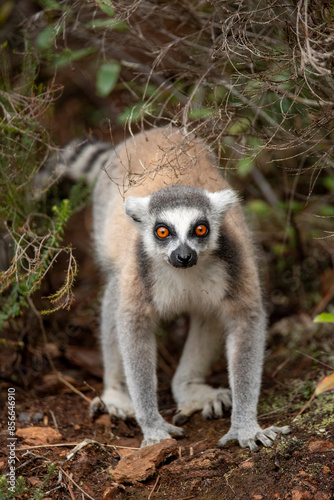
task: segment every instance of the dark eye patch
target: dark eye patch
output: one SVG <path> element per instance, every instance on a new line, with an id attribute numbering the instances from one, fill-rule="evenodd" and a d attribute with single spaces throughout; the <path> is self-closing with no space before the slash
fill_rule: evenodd
<path id="1" fill-rule="evenodd" d="M 204 218 L 197 220 L 196 223 L 193 224 L 188 234 L 189 237 L 191 237 L 199 239 L 204 239 L 209 235 L 210 231 L 210 226 L 208 220 Z M 206 231 L 205 235 L 200 236 L 196 234 L 196 228 L 199 226 L 205 226 L 207 229 L 207 233 Z"/>
<path id="2" fill-rule="evenodd" d="M 157 221 L 154 227 L 154 235 L 157 240 L 158 241 L 162 243 L 169 241 L 171 237 L 175 237 L 176 236 L 176 232 L 174 227 L 161 221 Z M 159 229 L 160 228 L 166 228 L 168 231 L 168 236 L 161 238 L 157 233 Z"/>

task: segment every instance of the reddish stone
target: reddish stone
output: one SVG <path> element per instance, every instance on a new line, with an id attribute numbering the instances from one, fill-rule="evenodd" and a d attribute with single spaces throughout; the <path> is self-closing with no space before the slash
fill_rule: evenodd
<path id="1" fill-rule="evenodd" d="M 329 449 L 334 449 L 334 445 L 332 442 L 323 440 L 316 440 L 318 441 L 313 441 L 309 443 L 308 447 L 308 451 L 311 452 L 320 452 L 325 451 Z"/>
<path id="2" fill-rule="evenodd" d="M 119 462 L 117 466 L 114 470 L 110 469 L 108 470 L 117 483 L 130 483 L 132 484 L 143 481 L 154 475 L 158 466 L 166 459 L 173 456 L 178 456 L 178 445 L 176 440 L 172 439 L 168 439 L 154 445 L 145 447 L 123 457 Z"/>

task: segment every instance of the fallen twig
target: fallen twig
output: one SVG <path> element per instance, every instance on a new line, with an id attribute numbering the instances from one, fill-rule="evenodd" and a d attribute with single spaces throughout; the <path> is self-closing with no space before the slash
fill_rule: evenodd
<path id="1" fill-rule="evenodd" d="M 158 475 L 153 487 L 153 488 L 150 493 L 148 497 L 148 500 L 150 500 L 151 497 L 157 485 L 160 478 L 160 476 Z"/>
<path id="2" fill-rule="evenodd" d="M 34 445 L 26 447 L 21 448 L 17 448 L 16 451 L 29 451 L 33 449 L 43 448 L 64 447 L 78 446 L 81 443 L 74 442 L 76 443 L 60 443 L 52 444 L 38 445 Z M 97 444 L 101 446 L 108 447 L 116 449 L 123 449 L 138 450 L 141 448 L 115 445 L 103 445 L 100 443 L 96 441 L 91 440 L 91 443 L 93 443 Z"/>
<path id="3" fill-rule="evenodd" d="M 68 483 L 67 486 L 68 489 L 72 500 L 75 500 L 75 497 L 70 483 Z"/>
<path id="4" fill-rule="evenodd" d="M 59 466 L 59 470 L 61 470 L 64 475 L 80 490 L 82 494 L 91 500 L 96 500 L 92 497 L 87 493 L 71 478 L 69 474 L 68 474 L 60 467 Z"/>
<path id="5" fill-rule="evenodd" d="M 66 459 L 66 460 L 70 460 L 75 454 L 83 448 L 91 444 L 96 444 L 100 446 L 104 451 L 106 451 L 104 445 L 94 440 L 88 439 L 89 438 L 85 439 L 74 448 L 71 452 L 67 454 Z"/>

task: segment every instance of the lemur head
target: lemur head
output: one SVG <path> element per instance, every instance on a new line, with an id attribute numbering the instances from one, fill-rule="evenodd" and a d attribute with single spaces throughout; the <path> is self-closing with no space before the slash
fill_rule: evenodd
<path id="1" fill-rule="evenodd" d="M 162 256 L 163 259 L 176 268 L 189 268 L 197 264 L 200 255 L 216 249 L 221 222 L 226 213 L 238 200 L 236 193 L 231 189 L 227 189 L 213 193 L 192 187 L 175 185 L 157 191 L 145 197 L 128 197 L 125 201 L 125 214 L 129 216 L 140 231 L 144 245 L 145 250 L 149 256 Z"/>

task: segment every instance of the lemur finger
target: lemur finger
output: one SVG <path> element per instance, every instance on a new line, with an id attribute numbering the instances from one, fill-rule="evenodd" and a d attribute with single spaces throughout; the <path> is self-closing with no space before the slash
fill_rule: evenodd
<path id="1" fill-rule="evenodd" d="M 265 432 L 258 432 L 255 437 L 255 439 L 259 441 L 266 447 L 271 447 L 273 443 L 273 441 L 267 437 L 264 433 Z M 276 433 L 275 436 L 276 438 Z"/>
<path id="2" fill-rule="evenodd" d="M 179 436 L 180 437 L 184 435 L 185 433 L 184 429 L 168 423 L 166 422 L 164 422 L 163 426 L 163 430 L 167 432 L 171 435 L 177 437 Z"/>
<path id="3" fill-rule="evenodd" d="M 244 448 L 249 447 L 250 450 L 254 452 L 259 450 L 257 449 L 259 449 L 256 443 L 255 444 L 255 440 L 250 438 L 251 439 L 239 440 L 239 442 L 241 447 Z"/>
<path id="4" fill-rule="evenodd" d="M 268 428 L 263 430 L 263 434 L 269 438 L 274 441 L 276 439 L 277 435 L 277 431 L 276 431 L 271 427 Z"/>
<path id="5" fill-rule="evenodd" d="M 180 410 L 173 416 L 172 423 L 178 426 L 179 425 L 183 425 L 188 421 L 189 417 L 189 415 L 185 414 Z"/>
<path id="6" fill-rule="evenodd" d="M 89 413 L 90 417 L 93 418 L 99 414 L 107 411 L 106 406 L 102 400 L 98 397 L 96 397 L 90 402 Z"/>
<path id="7" fill-rule="evenodd" d="M 291 428 L 290 430 L 289 426 L 284 426 L 280 427 L 274 426 L 270 426 L 267 430 L 272 430 L 277 433 L 280 433 L 285 435 L 291 433 Z"/>
<path id="8" fill-rule="evenodd" d="M 218 447 L 224 447 L 227 442 L 238 439 L 237 434 L 237 433 L 229 431 L 229 432 L 222 437 L 219 441 L 218 443 Z M 244 445 L 247 446 L 247 445 L 248 444 Z"/>
<path id="9" fill-rule="evenodd" d="M 206 402 L 202 411 L 202 415 L 204 419 L 219 418 L 223 417 L 223 407 L 225 407 L 225 404 L 223 399 L 224 397 L 225 400 L 224 395 L 218 395 L 222 397 L 217 397 L 216 399 L 210 400 Z M 227 406 L 228 404 L 228 400 L 226 400 Z"/>
<path id="10" fill-rule="evenodd" d="M 219 392 L 217 397 L 222 403 L 225 409 L 230 409 L 232 406 L 232 402 L 231 391 L 227 389 L 224 389 L 220 392 Z"/>
<path id="11" fill-rule="evenodd" d="M 126 420 L 127 416 L 123 411 L 122 409 L 115 407 L 113 407 L 112 411 L 108 408 L 109 413 L 112 415 L 113 415 L 122 420 Z"/>
<path id="12" fill-rule="evenodd" d="M 202 415 L 203 419 L 210 419 L 212 418 L 214 414 L 214 410 L 213 403 L 212 401 L 207 401 L 204 406 L 202 411 Z"/>
<path id="13" fill-rule="evenodd" d="M 220 418 L 223 416 L 223 401 L 219 400 L 213 400 L 213 408 L 214 412 L 213 412 L 215 417 Z"/>

